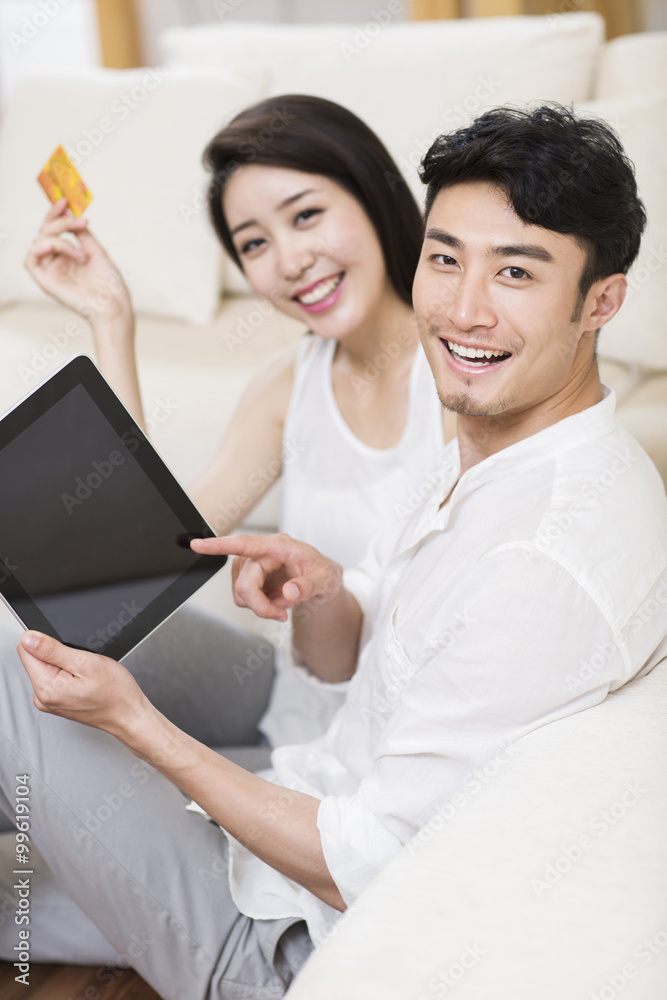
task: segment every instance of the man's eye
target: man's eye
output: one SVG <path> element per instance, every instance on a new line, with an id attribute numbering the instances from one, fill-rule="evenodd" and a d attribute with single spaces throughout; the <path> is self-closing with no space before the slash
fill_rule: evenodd
<path id="1" fill-rule="evenodd" d="M 435 254 L 432 259 L 438 263 L 443 264 L 449 266 L 456 265 L 456 260 L 448 255 L 442 254 Z"/>
<path id="2" fill-rule="evenodd" d="M 250 240 L 242 245 L 239 252 L 243 255 L 248 253 L 255 249 L 265 241 L 259 237 L 254 239 Z"/>
<path id="3" fill-rule="evenodd" d="M 322 209 L 312 208 L 301 210 L 295 217 L 295 223 L 306 221 L 310 218 L 316 215 L 321 213 Z"/>
<path id="4" fill-rule="evenodd" d="M 519 267 L 513 266 L 509 266 L 502 270 L 500 274 L 504 274 L 508 272 L 508 277 L 515 279 L 520 279 L 524 278 L 529 277 L 528 273 L 523 269 Z"/>

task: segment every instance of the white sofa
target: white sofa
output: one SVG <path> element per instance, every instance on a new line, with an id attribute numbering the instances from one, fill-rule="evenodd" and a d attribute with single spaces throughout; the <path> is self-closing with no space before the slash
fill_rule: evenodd
<path id="1" fill-rule="evenodd" d="M 153 441 L 185 484 L 208 462 L 242 388 L 265 358 L 305 330 L 248 294 L 241 275 L 221 258 L 202 209 L 205 178 L 197 160 L 207 139 L 235 110 L 266 95 L 305 91 L 336 99 L 361 114 L 384 138 L 417 193 L 416 165 L 435 133 L 456 127 L 492 104 L 550 100 L 571 103 L 603 116 L 618 128 L 632 157 L 651 221 L 640 260 L 632 272 L 630 300 L 601 336 L 602 375 L 618 392 L 620 417 L 649 451 L 667 483 L 667 280 L 667 31 L 604 42 L 602 21 L 594 14 L 558 14 L 551 17 L 420 23 L 313 26 L 221 25 L 172 30 L 163 39 L 166 70 L 39 72 L 18 88 L 0 131 L 0 410 L 10 405 L 72 353 L 93 350 L 85 322 L 44 300 L 21 269 L 21 260 L 47 205 L 33 177 L 60 141 L 72 149 L 95 198 L 89 212 L 93 228 L 125 270 L 138 312 L 138 357 Z M 472 1000 L 608 1000 L 620 993 L 629 1000 L 658 1000 L 667 985 L 665 810 L 664 779 L 667 664 L 591 710 L 533 733 L 479 780 L 481 789 L 423 831 L 424 845 L 405 851 L 368 890 L 309 962 L 290 992 L 290 998 L 417 1000 L 451 995 Z M 223 573 L 197 599 L 254 629 L 262 626 L 231 604 L 228 576 Z M 575 861 L 576 845 L 601 809 L 628 812 Z M 280 491 L 274 489 L 248 520 L 253 527 L 269 528 L 276 523 Z M 540 893 L 530 882 L 543 878 L 549 864 L 560 877 Z M 618 806 L 628 782 L 645 788 L 630 805 Z"/>

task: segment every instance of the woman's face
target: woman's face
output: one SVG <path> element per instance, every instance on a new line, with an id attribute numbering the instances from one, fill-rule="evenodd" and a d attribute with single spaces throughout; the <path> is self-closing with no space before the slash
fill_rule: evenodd
<path id="1" fill-rule="evenodd" d="M 232 176 L 223 193 L 223 210 L 246 276 L 253 289 L 270 300 L 281 311 L 304 322 L 319 336 L 341 339 L 373 322 L 385 296 L 394 294 L 387 277 L 383 255 L 375 230 L 359 202 L 342 187 L 327 177 L 286 168 L 254 164 L 241 167 Z"/>

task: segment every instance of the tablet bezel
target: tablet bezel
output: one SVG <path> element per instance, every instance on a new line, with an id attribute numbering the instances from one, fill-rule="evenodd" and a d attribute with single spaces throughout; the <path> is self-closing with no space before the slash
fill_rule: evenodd
<path id="1" fill-rule="evenodd" d="M 0 417 L 0 451 L 45 414 L 69 392 L 78 386 L 82 386 L 114 430 L 130 449 L 133 456 L 162 498 L 184 527 L 184 533 L 191 537 L 215 537 L 215 533 L 192 502 L 183 488 L 89 356 L 78 353 Z M 180 573 L 177 578 L 114 636 L 93 651 L 120 660 L 143 641 L 205 583 L 226 564 L 227 556 L 208 556 L 198 555 L 192 566 Z M 0 598 L 25 628 L 41 631 L 74 648 L 86 648 L 67 641 L 52 624 L 13 575 L 10 568 L 3 564 L 0 568 Z"/>

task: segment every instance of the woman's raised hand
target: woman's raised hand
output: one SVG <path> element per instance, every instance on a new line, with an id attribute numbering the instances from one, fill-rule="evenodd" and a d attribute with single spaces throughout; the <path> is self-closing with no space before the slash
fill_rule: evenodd
<path id="1" fill-rule="evenodd" d="M 88 219 L 68 213 L 66 199 L 62 198 L 51 207 L 30 247 L 24 263 L 28 271 L 45 292 L 63 305 L 76 311 L 90 322 L 93 330 L 106 324 L 122 322 L 131 330 L 133 321 L 130 297 L 122 276 L 105 251 L 88 229 Z M 67 233 L 73 234 L 79 243 L 78 247 L 63 236 Z"/>

